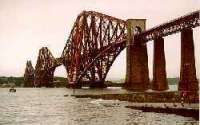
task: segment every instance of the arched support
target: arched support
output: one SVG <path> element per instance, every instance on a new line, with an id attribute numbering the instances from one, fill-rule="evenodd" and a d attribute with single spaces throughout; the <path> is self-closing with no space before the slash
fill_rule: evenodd
<path id="1" fill-rule="evenodd" d="M 119 42 L 114 44 L 112 44 L 110 45 L 98 54 L 93 60 L 84 70 L 80 76 L 77 83 L 72 86 L 72 87 L 77 88 L 81 88 L 81 86 L 85 84 L 85 85 L 89 85 L 91 89 L 92 88 L 105 88 L 107 87 L 105 83 L 105 79 L 107 75 L 109 70 L 116 58 L 122 51 L 125 47 L 125 43 L 122 41 Z M 109 61 L 109 65 L 107 65 L 106 73 L 105 74 L 100 80 L 96 79 L 89 81 L 83 81 L 82 78 L 87 75 L 87 71 L 91 71 L 89 70 L 93 69 L 94 64 L 96 64 L 99 60 L 100 62 L 99 58 L 100 60 L 106 53 L 106 55 L 113 52 L 113 48 L 116 48 L 114 49 L 115 54 L 116 55 L 112 56 L 112 60 Z M 97 68 L 97 72 L 101 72 L 104 67 L 105 69 L 105 65 L 101 65 L 103 66 L 98 69 Z"/>
<path id="2" fill-rule="evenodd" d="M 48 69 L 50 70 L 44 71 L 45 70 L 36 73 L 35 76 L 35 83 L 34 83 L 36 87 L 54 87 L 53 80 L 55 68 L 51 69 Z"/>
<path id="3" fill-rule="evenodd" d="M 168 85 L 166 75 L 166 64 L 164 48 L 164 39 L 161 37 L 154 39 L 154 51 L 153 68 L 153 74 L 152 89 L 155 90 L 161 91 L 163 90 L 167 90 L 169 88 Z"/>
<path id="4" fill-rule="evenodd" d="M 193 34 L 193 30 L 190 28 L 189 28 L 181 31 L 181 61 L 180 76 L 180 80 L 178 88 L 179 91 L 186 91 L 193 92 L 197 92 L 199 88 L 198 87 L 198 81 L 196 75 L 195 59 L 194 52 L 194 47 Z"/>
<path id="5" fill-rule="evenodd" d="M 61 58 L 55 59 L 50 51 L 47 47 L 42 47 L 39 51 L 36 67 L 35 65 L 35 79 L 34 83 L 36 87 L 54 87 L 53 79 L 54 73 L 56 67 L 62 64 L 62 60 L 64 59 Z"/>
<path id="6" fill-rule="evenodd" d="M 124 41 L 126 37 L 126 22 L 123 20 L 103 14 L 91 11 L 85 11 L 79 15 L 72 29 L 61 57 L 64 59 L 63 62 L 67 70 L 68 76 L 68 80 L 71 86 L 75 88 L 81 88 L 82 85 L 86 84 L 93 88 L 104 88 L 105 86 L 104 82 L 108 72 L 118 54 L 125 48 L 125 43 Z"/>

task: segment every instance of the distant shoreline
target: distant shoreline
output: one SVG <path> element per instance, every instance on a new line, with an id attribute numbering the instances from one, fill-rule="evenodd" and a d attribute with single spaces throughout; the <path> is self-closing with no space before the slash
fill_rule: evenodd
<path id="1" fill-rule="evenodd" d="M 11 77 L 0 76 L 0 88 L 9 87 L 14 84 L 17 87 L 23 87 L 24 85 L 24 77 L 17 77 L 9 76 Z M 122 87 L 125 81 L 125 79 L 114 79 L 112 80 L 106 80 L 105 83 L 108 87 Z M 66 79 L 67 78 L 61 77 L 54 77 L 54 83 L 53 81 L 54 87 L 66 87 L 68 83 Z M 167 78 L 169 86 L 170 85 L 174 85 L 178 84 L 179 78 L 175 77 L 176 78 Z"/>

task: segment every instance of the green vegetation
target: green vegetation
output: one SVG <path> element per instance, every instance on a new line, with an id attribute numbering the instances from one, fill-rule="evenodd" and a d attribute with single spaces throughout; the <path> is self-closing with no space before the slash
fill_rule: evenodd
<path id="1" fill-rule="evenodd" d="M 167 78 L 168 84 L 170 85 L 174 85 L 178 84 L 179 80 L 179 78 L 177 77 L 175 78 Z M 118 80 L 106 81 L 106 84 L 111 84 L 109 85 L 114 84 L 123 84 L 125 81 L 125 79 L 120 79 Z"/>
<path id="2" fill-rule="evenodd" d="M 174 85 L 178 84 L 179 80 L 179 78 L 168 78 L 167 80 L 169 85 Z"/>
<path id="3" fill-rule="evenodd" d="M 14 85 L 18 87 L 23 87 L 24 83 L 24 77 L 15 77 L 9 76 L 11 77 L 6 77 L 2 76 L 1 78 L 0 76 L 0 87 L 11 87 L 9 86 Z M 66 87 L 67 81 L 67 79 L 63 77 L 59 77 L 55 76 L 54 79 L 54 85 L 57 87 Z M 108 81 L 104 82 L 109 86 L 122 86 L 125 80 L 124 79 L 120 79 L 118 80 Z M 168 83 L 169 85 L 173 85 L 178 84 L 179 78 L 168 78 L 167 81 L 168 79 Z"/>
<path id="4" fill-rule="evenodd" d="M 0 77 L 0 86 L 6 86 L 4 87 L 8 86 L 13 85 L 13 84 L 18 87 L 23 86 L 24 82 L 24 78 L 22 77 L 15 77 L 9 76 L 11 77 L 6 77 L 2 76 L 4 77 Z"/>
<path id="5" fill-rule="evenodd" d="M 66 87 L 67 83 L 68 85 L 67 79 L 63 77 L 59 77 L 55 76 L 54 79 L 54 86 L 59 87 Z"/>
<path id="6" fill-rule="evenodd" d="M 23 87 L 24 83 L 24 77 L 12 77 L 14 76 L 7 77 L 3 76 L 1 77 L 0 78 L 0 87 L 9 87 L 13 85 L 15 85 L 17 87 Z M 56 83 L 54 83 L 56 87 L 65 87 L 67 82 L 66 78 L 62 77 L 54 77 L 54 82 Z"/>
<path id="7" fill-rule="evenodd" d="M 54 79 L 54 81 L 66 82 L 66 78 L 62 77 L 55 76 Z"/>

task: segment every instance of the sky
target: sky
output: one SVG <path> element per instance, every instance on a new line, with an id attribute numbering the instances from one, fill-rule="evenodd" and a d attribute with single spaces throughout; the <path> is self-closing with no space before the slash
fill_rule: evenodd
<path id="1" fill-rule="evenodd" d="M 27 59 L 31 60 L 34 67 L 36 63 L 39 49 L 44 46 L 47 46 L 55 57 L 60 57 L 74 22 L 78 14 L 85 10 L 89 10 L 96 11 L 119 18 L 125 20 L 143 18 L 147 19 L 146 25 L 147 29 L 158 25 L 191 12 L 200 9 L 200 0 L 0 0 L 0 76 L 23 76 Z M 165 37 L 165 47 L 166 63 L 167 77 L 179 77 L 180 65 L 180 33 L 178 33 L 173 35 Z M 126 50 L 124 50 L 115 61 L 108 74 L 107 79 L 118 79 L 125 78 L 126 66 Z M 200 79 L 200 56 L 196 55 L 200 52 L 200 27 L 194 29 L 194 38 L 196 62 L 197 76 Z M 148 44 L 149 67 L 150 77 L 152 77 L 153 51 L 153 43 L 151 40 Z M 61 66 L 56 69 L 55 74 L 57 76 L 66 76 L 65 67 Z"/>

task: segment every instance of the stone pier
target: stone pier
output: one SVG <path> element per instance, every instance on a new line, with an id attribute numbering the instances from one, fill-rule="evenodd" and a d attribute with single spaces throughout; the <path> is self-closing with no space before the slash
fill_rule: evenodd
<path id="1" fill-rule="evenodd" d="M 153 74 L 152 89 L 155 90 L 159 91 L 166 90 L 168 89 L 168 85 L 166 75 L 166 64 L 164 48 L 164 39 L 161 37 L 160 37 L 154 40 L 154 51 L 153 68 Z"/>
<path id="2" fill-rule="evenodd" d="M 146 44 L 140 44 L 143 42 L 141 38 L 134 36 L 136 34 L 132 34 L 135 32 L 137 35 L 137 32 L 141 32 L 141 30 L 145 30 L 145 20 L 143 19 L 135 19 L 131 20 L 132 19 L 128 20 L 127 21 L 128 39 L 127 42 L 127 64 L 126 81 L 124 87 L 125 88 L 129 90 L 138 91 L 144 91 L 148 89 L 149 85 L 149 77 L 148 64 L 148 60 L 147 49 Z"/>
<path id="3" fill-rule="evenodd" d="M 185 29 L 181 31 L 181 61 L 180 76 L 180 80 L 178 88 L 179 91 L 186 91 L 193 92 L 197 92 L 199 88 L 198 87 L 198 81 L 196 75 L 195 59 L 194 50 L 193 32 L 193 31 L 190 27 L 189 29 Z"/>

